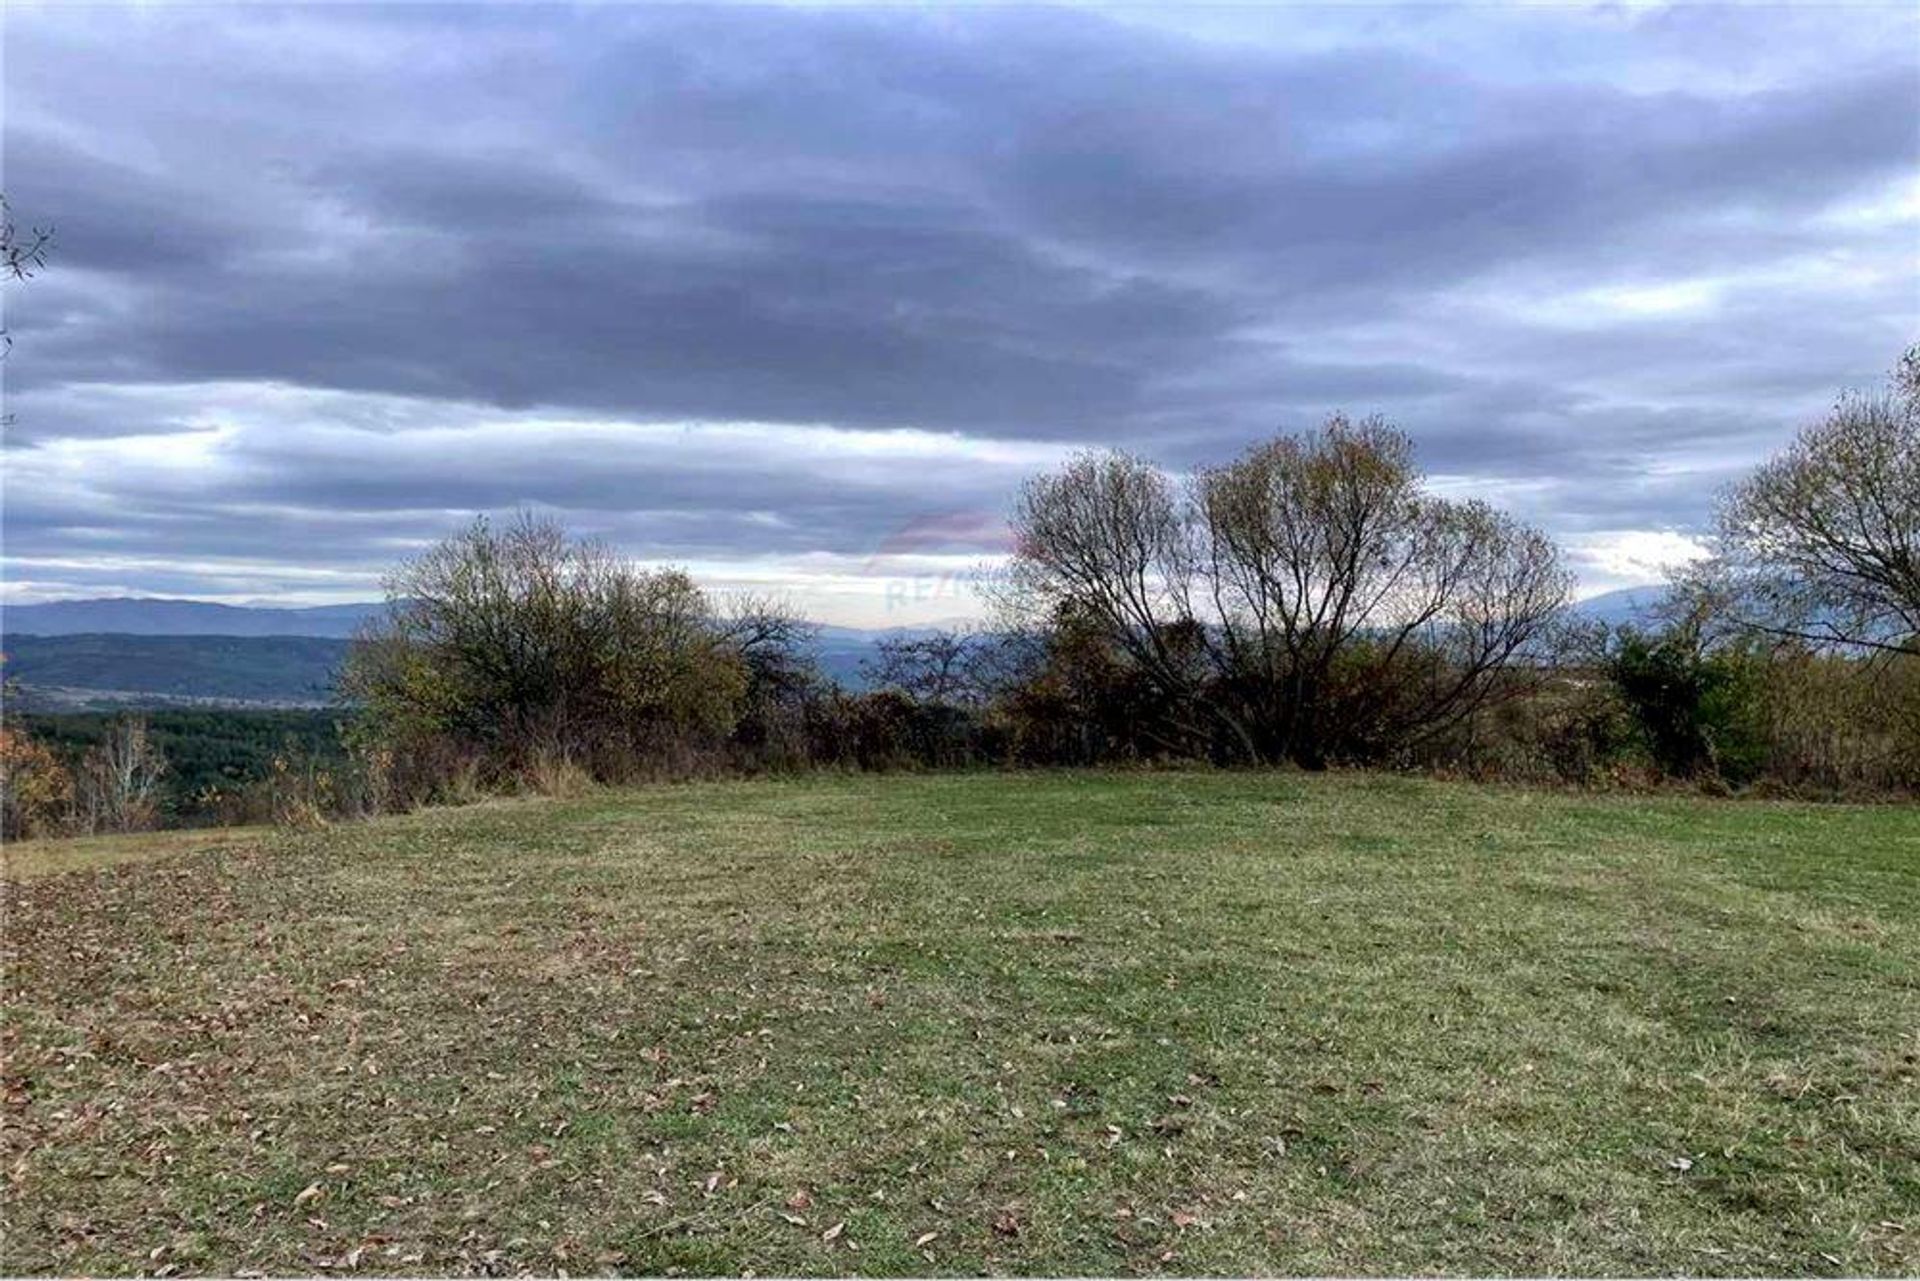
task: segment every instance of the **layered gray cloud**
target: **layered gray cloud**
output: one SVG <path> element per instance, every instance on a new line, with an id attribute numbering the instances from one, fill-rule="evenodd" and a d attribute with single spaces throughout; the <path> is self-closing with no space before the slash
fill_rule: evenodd
<path id="1" fill-rule="evenodd" d="M 58 222 L 54 267 L 10 296 L 8 578 L 15 595 L 111 589 L 352 595 L 387 564 L 476 510 L 542 505 L 643 555 L 824 592 L 822 609 L 858 614 L 858 579 L 995 550 L 994 522 L 1021 477 L 1077 446 L 1116 443 L 1184 468 L 1338 409 L 1386 412 L 1414 434 L 1441 484 L 1496 497 L 1561 534 L 1596 586 L 1634 576 L 1623 552 L 1699 527 L 1713 490 L 1847 386 L 1872 380 L 1920 329 L 1914 250 L 1920 227 L 1920 27 L 1905 9 L 1302 10 L 645 8 L 9 9 L 6 21 L 5 186 L 22 216 Z"/>

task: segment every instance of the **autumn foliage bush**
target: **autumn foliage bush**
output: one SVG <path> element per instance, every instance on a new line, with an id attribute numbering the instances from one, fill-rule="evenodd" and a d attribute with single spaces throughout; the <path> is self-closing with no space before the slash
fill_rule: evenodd
<path id="1" fill-rule="evenodd" d="M 0 839 L 12 840 L 59 834 L 70 824 L 74 797 L 74 782 L 70 770 L 45 746 L 15 728 L 0 728 Z"/>

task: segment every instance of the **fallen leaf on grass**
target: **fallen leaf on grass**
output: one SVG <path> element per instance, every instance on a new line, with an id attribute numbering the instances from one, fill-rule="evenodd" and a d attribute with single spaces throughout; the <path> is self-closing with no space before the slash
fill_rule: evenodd
<path id="1" fill-rule="evenodd" d="M 940 1233 L 937 1231 L 929 1231 L 918 1236 L 914 1242 L 914 1247 L 919 1248 L 924 1247 L 939 1237 Z"/>
<path id="2" fill-rule="evenodd" d="M 317 1182 L 310 1185 L 295 1196 L 293 1204 L 297 1207 L 318 1199 L 324 1194 L 323 1186 Z"/>
<path id="3" fill-rule="evenodd" d="M 830 1243 L 839 1238 L 844 1231 L 846 1225 L 844 1221 L 840 1221 L 831 1226 L 822 1233 L 821 1240 L 825 1243 Z"/>

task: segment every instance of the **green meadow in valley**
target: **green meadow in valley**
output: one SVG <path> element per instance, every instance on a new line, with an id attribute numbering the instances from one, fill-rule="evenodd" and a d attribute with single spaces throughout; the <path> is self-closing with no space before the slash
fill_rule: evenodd
<path id="1" fill-rule="evenodd" d="M 1920 1270 L 1920 812 L 1905 809 L 1546 794 L 1367 775 L 1145 772 L 839 777 L 691 784 L 444 809 L 310 833 L 190 832 L 12 847 L 7 851 L 3 1271 L 9 1273 L 1046 1273 L 1914 1273 Z"/>

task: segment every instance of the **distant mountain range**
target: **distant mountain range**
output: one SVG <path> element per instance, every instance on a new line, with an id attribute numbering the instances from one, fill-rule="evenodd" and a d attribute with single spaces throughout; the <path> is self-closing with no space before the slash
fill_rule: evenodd
<path id="1" fill-rule="evenodd" d="M 314 637 L 350 638 L 363 622 L 385 610 L 383 603 L 371 602 L 311 607 L 236 606 L 184 599 L 154 598 L 105 598 L 0 606 L 0 633 L 47 636 L 108 633 L 139 636 Z"/>
<path id="2" fill-rule="evenodd" d="M 18 709 L 53 710 L 149 705 L 301 706 L 326 703 L 349 640 L 361 624 L 385 607 L 372 602 L 303 608 L 222 605 L 182 599 L 118 598 L 17 605 L 0 609 L 0 640 L 5 652 L 4 674 L 15 691 L 11 701 Z M 875 657 L 879 643 L 891 636 L 925 634 L 925 628 L 864 629 L 823 625 L 817 632 L 813 653 L 823 672 L 851 689 L 865 687 L 863 666 Z M 1612 624 L 1645 621 L 1666 590 L 1652 586 L 1608 592 L 1575 604 L 1577 613 Z"/>
<path id="3" fill-rule="evenodd" d="M 326 703 L 351 636 L 386 607 L 378 601 L 304 608 L 236 606 L 183 599 L 111 598 L 15 605 L 0 609 L 0 644 L 5 653 L 4 675 L 14 688 L 13 705 L 28 710 L 87 710 L 144 705 L 300 706 Z M 852 689 L 864 686 L 863 668 L 886 637 L 925 632 L 913 628 L 865 629 L 821 625 L 813 650 L 822 672 Z"/>

